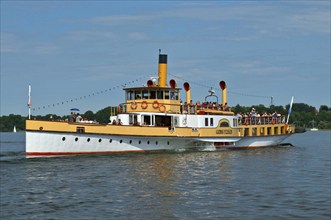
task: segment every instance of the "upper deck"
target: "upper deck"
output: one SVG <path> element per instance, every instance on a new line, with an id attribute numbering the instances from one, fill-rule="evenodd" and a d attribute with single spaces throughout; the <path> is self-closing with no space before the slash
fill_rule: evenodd
<path id="1" fill-rule="evenodd" d="M 159 54 L 158 79 L 155 78 L 147 81 L 147 85 L 144 87 L 124 88 L 125 94 L 125 102 L 119 105 L 118 110 L 119 113 L 128 113 L 143 112 L 156 113 L 179 114 L 188 114 L 211 115 L 223 115 L 232 116 L 235 114 L 226 107 L 226 85 L 224 81 L 219 82 L 223 91 L 222 96 L 222 104 L 218 104 L 218 97 L 216 102 L 208 103 L 206 99 L 210 96 L 216 96 L 214 94 L 207 96 L 204 102 L 192 102 L 190 92 L 190 85 L 186 81 L 183 86 L 186 92 L 186 100 L 183 104 L 180 97 L 181 88 L 178 88 L 176 81 L 172 79 L 169 82 L 169 87 L 166 82 L 167 76 L 167 55 L 163 54 Z"/>

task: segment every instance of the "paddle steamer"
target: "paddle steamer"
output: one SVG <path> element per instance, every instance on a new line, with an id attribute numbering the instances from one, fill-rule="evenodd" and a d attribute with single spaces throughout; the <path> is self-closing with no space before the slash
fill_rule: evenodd
<path id="1" fill-rule="evenodd" d="M 116 116 L 111 116 L 108 124 L 89 123 L 85 122 L 26 120 L 26 156 L 42 156 L 84 154 L 99 154 L 129 152 L 139 152 L 167 150 L 200 149 L 214 150 L 219 149 L 238 149 L 277 146 L 294 132 L 294 127 L 285 123 L 285 117 L 253 117 L 243 119 L 235 114 L 226 107 L 227 99 L 227 85 L 223 80 L 219 84 L 222 90 L 222 102 L 218 103 L 218 98 L 212 90 L 203 102 L 192 105 L 190 94 L 191 88 L 188 82 L 183 85 L 186 95 L 186 103 L 181 102 L 180 93 L 182 89 L 178 87 L 176 81 L 172 79 L 167 86 L 167 54 L 159 54 L 158 77 L 154 80 L 148 80 L 145 87 L 124 88 L 125 96 L 125 102 L 118 106 L 118 112 Z M 216 98 L 215 102 L 208 103 L 209 98 Z"/>

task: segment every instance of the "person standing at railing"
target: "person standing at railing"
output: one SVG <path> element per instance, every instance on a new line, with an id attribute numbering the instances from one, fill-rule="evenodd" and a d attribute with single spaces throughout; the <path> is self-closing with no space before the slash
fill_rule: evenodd
<path id="1" fill-rule="evenodd" d="M 256 111 L 257 124 L 259 124 L 260 126 L 261 122 L 261 115 L 257 112 Z"/>
<path id="2" fill-rule="evenodd" d="M 243 124 L 242 123 L 242 116 L 241 112 L 237 113 L 236 115 L 238 118 L 239 125 Z"/>
<path id="3" fill-rule="evenodd" d="M 218 104 L 217 106 L 217 110 L 223 111 L 223 105 L 222 104 Z"/>
<path id="4" fill-rule="evenodd" d="M 272 115 L 272 124 L 278 123 L 277 122 L 277 112 L 275 111 Z"/>
<path id="5" fill-rule="evenodd" d="M 251 120 L 251 124 L 255 124 L 256 115 L 255 114 L 255 108 L 252 108 L 251 113 L 250 111 Z"/>
<path id="6" fill-rule="evenodd" d="M 278 113 L 277 116 L 277 123 L 281 123 L 281 114 Z"/>
<path id="7" fill-rule="evenodd" d="M 226 102 L 223 107 L 224 112 L 225 111 L 229 111 L 229 107 L 227 103 L 228 102 Z"/>
<path id="8" fill-rule="evenodd" d="M 188 106 L 187 102 L 184 102 L 183 110 L 183 114 L 187 114 L 188 112 Z"/>
<path id="9" fill-rule="evenodd" d="M 192 100 L 190 100 L 190 114 L 195 114 L 195 106 Z"/>
<path id="10" fill-rule="evenodd" d="M 200 110 L 201 106 L 199 101 L 197 101 L 196 104 L 196 110 Z"/>
<path id="11" fill-rule="evenodd" d="M 69 116 L 69 122 L 71 122 L 71 123 L 75 121 L 75 116 L 73 112 L 71 112 L 71 114 Z"/>
<path id="12" fill-rule="evenodd" d="M 78 122 L 82 121 L 82 116 L 78 113 L 77 112 L 76 122 Z"/>

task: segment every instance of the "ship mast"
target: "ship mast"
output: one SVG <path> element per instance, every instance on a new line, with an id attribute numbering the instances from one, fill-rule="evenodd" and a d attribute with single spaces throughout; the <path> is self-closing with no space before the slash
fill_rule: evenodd
<path id="1" fill-rule="evenodd" d="M 28 119 L 31 119 L 31 104 L 32 106 L 31 97 L 31 85 L 29 85 L 28 94 L 28 104 L 27 102 L 28 108 Z"/>

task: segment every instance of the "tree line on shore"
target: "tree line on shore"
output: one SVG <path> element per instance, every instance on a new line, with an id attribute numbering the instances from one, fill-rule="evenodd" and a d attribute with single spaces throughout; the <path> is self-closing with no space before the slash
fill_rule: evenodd
<path id="1" fill-rule="evenodd" d="M 289 122 L 290 124 L 294 124 L 298 127 L 306 128 L 310 128 L 314 126 L 320 129 L 331 129 L 331 108 L 325 105 L 321 105 L 318 111 L 315 107 L 302 103 L 294 103 L 292 107 L 292 111 Z M 13 131 L 14 125 L 18 131 L 25 131 L 25 121 L 28 117 L 24 116 L 11 114 L 7 116 L 0 116 L 0 132 L 9 132 Z M 243 113 L 250 112 L 252 108 L 255 108 L 255 111 L 261 114 L 265 112 L 270 113 L 276 112 L 282 115 L 287 115 L 288 113 L 289 105 L 283 106 L 279 106 L 271 105 L 269 108 L 261 104 L 260 105 L 246 106 L 242 106 L 238 105 L 232 107 L 231 110 L 236 113 L 240 112 Z M 83 118 L 90 120 L 95 120 L 101 124 L 105 124 L 109 122 L 109 118 L 110 114 L 117 114 L 117 107 L 112 107 L 110 106 L 105 108 L 94 113 L 89 110 L 82 114 L 81 114 Z M 64 116 L 58 116 L 54 114 L 48 114 L 43 116 L 39 115 L 32 115 L 31 118 L 37 120 L 62 120 L 64 121 L 68 120 L 68 115 Z"/>

